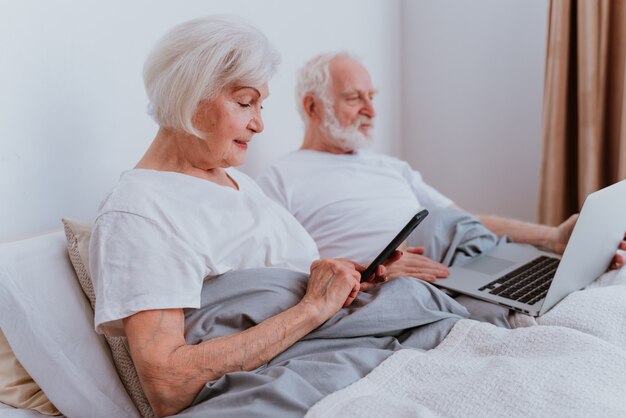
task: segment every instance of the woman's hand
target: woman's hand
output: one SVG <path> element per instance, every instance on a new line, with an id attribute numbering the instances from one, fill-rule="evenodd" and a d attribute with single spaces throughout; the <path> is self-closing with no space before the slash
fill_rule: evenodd
<path id="1" fill-rule="evenodd" d="M 360 283 L 360 272 L 356 269 L 362 266 L 347 260 L 341 259 L 324 259 L 314 261 L 311 265 L 311 272 L 307 287 L 306 293 L 301 302 L 311 304 L 317 308 L 323 322 L 331 317 L 342 307 L 346 307 L 350 305 L 356 297 L 359 291 Z"/>

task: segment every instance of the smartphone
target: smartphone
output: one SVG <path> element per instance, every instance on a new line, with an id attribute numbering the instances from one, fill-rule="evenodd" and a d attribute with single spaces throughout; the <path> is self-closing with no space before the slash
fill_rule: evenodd
<path id="1" fill-rule="evenodd" d="M 410 234 L 423 220 L 429 213 L 425 208 L 419 212 L 410 219 L 409 221 L 402 229 L 374 260 L 361 275 L 361 282 L 368 281 L 375 272 L 378 266 L 386 261 L 394 252 L 403 241 L 405 241 Z"/>

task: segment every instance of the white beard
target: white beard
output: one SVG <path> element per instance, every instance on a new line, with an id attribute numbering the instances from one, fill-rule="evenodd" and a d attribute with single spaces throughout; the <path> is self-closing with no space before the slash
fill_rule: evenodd
<path id="1" fill-rule="evenodd" d="M 346 127 L 341 126 L 334 112 L 327 105 L 325 114 L 324 127 L 328 130 L 331 137 L 333 139 L 334 145 L 347 152 L 352 151 L 369 146 L 372 139 L 367 135 L 363 134 L 359 129 L 360 125 L 364 122 L 371 122 L 370 118 L 361 115 L 353 125 Z"/>

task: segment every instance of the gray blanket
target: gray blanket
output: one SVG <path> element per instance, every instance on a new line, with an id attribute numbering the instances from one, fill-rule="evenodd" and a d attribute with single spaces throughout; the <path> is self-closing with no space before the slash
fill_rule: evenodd
<path id="1" fill-rule="evenodd" d="M 228 416 L 235 417 L 252 416 L 285 417 L 303 416 L 310 407 L 325 396 L 350 384 L 363 377 L 394 352 L 403 348 L 429 350 L 438 345 L 458 320 L 469 316 L 468 311 L 453 299 L 427 283 L 410 278 L 399 278 L 376 288 L 368 293 L 360 293 L 352 306 L 340 310 L 336 315 L 310 334 L 265 365 L 251 372 L 234 372 L 206 384 L 196 398 L 192 406 L 178 415 L 182 417 Z M 202 308 L 187 311 L 185 321 L 187 343 L 194 344 L 247 329 L 296 304 L 304 294 L 308 276 L 283 269 L 266 268 L 231 272 L 205 282 L 202 291 Z M 431 222 L 418 229 L 414 239 L 428 246 L 431 256 L 449 263 L 471 255 L 495 244 L 495 237 L 488 235 L 480 224 L 467 219 L 453 234 L 445 236 L 453 226 L 463 222 L 456 211 L 444 211 L 430 214 Z"/>

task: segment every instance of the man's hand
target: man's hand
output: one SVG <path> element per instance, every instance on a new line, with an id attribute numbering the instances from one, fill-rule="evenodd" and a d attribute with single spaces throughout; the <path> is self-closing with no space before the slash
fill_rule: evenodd
<path id="1" fill-rule="evenodd" d="M 616 253 L 609 267 L 609 270 L 615 270 L 620 268 L 624 265 L 625 261 L 624 257 L 622 254 Z M 626 232 L 623 238 L 624 238 L 618 247 L 619 250 L 626 251 Z"/>
<path id="2" fill-rule="evenodd" d="M 382 283 L 400 277 L 413 277 L 430 282 L 434 282 L 436 278 L 443 278 L 448 277 L 449 272 L 446 266 L 431 259 L 423 255 L 424 251 L 424 247 L 409 247 L 403 252 L 397 252 L 400 256 L 395 256 L 382 265 L 377 268 L 376 277 L 374 283 L 363 283 L 360 290 L 367 290 L 373 287 L 378 283 Z"/>
<path id="3" fill-rule="evenodd" d="M 355 263 L 347 260 L 339 259 L 323 259 L 312 262 L 310 270 L 311 272 L 307 287 L 307 290 L 302 302 L 309 303 L 317 308 L 323 321 L 334 315 L 340 308 L 349 306 L 357 296 L 360 286 L 360 274 Z"/>
<path id="4" fill-rule="evenodd" d="M 552 239 L 549 245 L 549 249 L 558 254 L 563 254 L 563 253 L 571 235 L 579 215 L 575 214 L 569 217 L 569 218 L 554 229 Z"/>
<path id="5" fill-rule="evenodd" d="M 574 214 L 565 221 L 555 228 L 553 236 L 552 244 L 549 248 L 557 254 L 563 254 L 563 253 L 571 235 L 579 215 L 578 214 Z M 625 262 L 624 256 L 618 253 L 616 253 L 613 258 L 609 267 L 609 270 L 613 270 L 621 268 Z M 626 251 L 626 235 L 625 233 L 624 238 L 618 247 L 618 250 Z"/>

